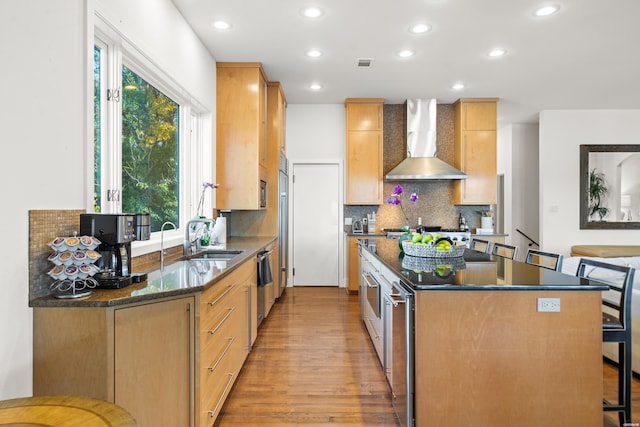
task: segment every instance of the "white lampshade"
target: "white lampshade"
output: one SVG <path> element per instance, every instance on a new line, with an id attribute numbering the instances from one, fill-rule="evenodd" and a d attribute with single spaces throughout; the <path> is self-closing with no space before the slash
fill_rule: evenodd
<path id="1" fill-rule="evenodd" d="M 630 207 L 631 205 L 631 196 L 629 195 L 621 195 L 621 207 L 626 208 Z"/>

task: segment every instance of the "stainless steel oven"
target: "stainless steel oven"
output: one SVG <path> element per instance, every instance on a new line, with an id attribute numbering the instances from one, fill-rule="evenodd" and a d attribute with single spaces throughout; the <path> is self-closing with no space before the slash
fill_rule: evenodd
<path id="1" fill-rule="evenodd" d="M 392 346 L 384 350 L 391 352 L 391 381 L 392 401 L 394 409 L 402 427 L 413 427 L 414 412 L 414 295 L 398 282 L 394 282 L 391 293 L 383 296 L 391 307 L 391 336 L 389 340 L 385 340 L 385 345 Z"/>
<path id="2" fill-rule="evenodd" d="M 381 301 L 382 297 L 381 292 L 381 287 L 377 278 L 376 277 L 376 273 L 373 266 L 367 261 L 363 260 L 364 264 L 363 269 L 362 278 L 366 287 L 366 299 L 377 319 L 381 319 Z"/>

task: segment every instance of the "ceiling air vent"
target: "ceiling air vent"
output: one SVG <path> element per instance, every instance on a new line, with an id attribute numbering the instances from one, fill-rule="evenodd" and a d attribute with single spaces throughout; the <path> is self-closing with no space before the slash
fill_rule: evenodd
<path id="1" fill-rule="evenodd" d="M 372 66 L 373 59 L 369 58 L 359 58 L 357 62 L 357 67 L 360 68 L 371 68 Z"/>

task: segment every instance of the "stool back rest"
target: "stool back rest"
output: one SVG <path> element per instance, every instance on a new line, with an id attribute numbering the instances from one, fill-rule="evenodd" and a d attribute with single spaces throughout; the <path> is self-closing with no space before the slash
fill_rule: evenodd
<path id="1" fill-rule="evenodd" d="M 557 271 L 561 271 L 563 258 L 561 254 L 552 253 L 538 250 L 534 249 L 528 249 L 525 261 L 526 263 L 553 270 Z"/>
<path id="2" fill-rule="evenodd" d="M 490 253 L 491 243 L 490 241 L 482 239 L 472 238 L 470 245 L 470 249 L 485 253 Z"/>
<path id="3" fill-rule="evenodd" d="M 633 267 L 612 264 L 591 259 L 582 258 L 579 263 L 576 276 L 605 283 L 609 286 L 609 291 L 603 292 L 603 297 L 602 302 L 604 306 L 610 308 L 606 311 L 616 317 L 625 329 L 631 326 L 631 300 L 635 270 Z"/>
<path id="4" fill-rule="evenodd" d="M 516 255 L 517 251 L 517 247 L 511 245 L 495 242 L 492 249 L 491 254 L 494 255 L 500 256 L 505 258 L 514 259 Z"/>

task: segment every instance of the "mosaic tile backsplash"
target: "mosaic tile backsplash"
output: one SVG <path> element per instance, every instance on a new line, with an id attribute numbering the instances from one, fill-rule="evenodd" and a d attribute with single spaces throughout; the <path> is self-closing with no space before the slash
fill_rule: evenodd
<path id="1" fill-rule="evenodd" d="M 54 280 L 46 274 L 54 265 L 46 259 L 53 251 L 48 245 L 55 237 L 69 236 L 79 233 L 80 225 L 80 214 L 87 212 L 84 210 L 29 210 L 29 300 L 31 300 L 51 294 L 50 286 Z"/>

